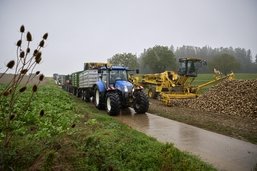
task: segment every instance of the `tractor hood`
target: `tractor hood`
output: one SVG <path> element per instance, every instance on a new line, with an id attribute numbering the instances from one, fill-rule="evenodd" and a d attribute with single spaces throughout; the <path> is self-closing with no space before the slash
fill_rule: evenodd
<path id="1" fill-rule="evenodd" d="M 133 84 L 127 81 L 125 81 L 119 80 L 115 82 L 115 88 L 116 88 L 121 91 L 124 92 L 131 92 L 133 87 Z"/>

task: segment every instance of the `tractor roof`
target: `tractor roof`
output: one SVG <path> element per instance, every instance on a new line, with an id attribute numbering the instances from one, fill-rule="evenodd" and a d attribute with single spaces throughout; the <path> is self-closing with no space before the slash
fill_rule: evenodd
<path id="1" fill-rule="evenodd" d="M 107 68 L 109 68 L 109 69 L 114 70 L 128 70 L 128 67 L 120 66 L 112 66 Z M 105 70 L 106 68 L 107 67 L 101 67 L 102 70 Z"/>

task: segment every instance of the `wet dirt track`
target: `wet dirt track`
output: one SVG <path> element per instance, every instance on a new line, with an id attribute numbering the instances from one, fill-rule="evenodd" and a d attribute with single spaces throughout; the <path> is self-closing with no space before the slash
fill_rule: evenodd
<path id="1" fill-rule="evenodd" d="M 167 142 L 172 143 L 179 149 L 193 154 L 199 156 L 203 160 L 214 165 L 217 169 L 221 170 L 246 171 L 254 170 L 255 167 L 257 167 L 257 145 L 256 145 L 219 134 L 204 130 L 199 128 L 175 121 L 151 114 L 135 114 L 131 108 L 122 112 L 119 116 L 115 117 L 118 120 L 124 123 L 137 130 L 157 139 L 162 142 Z"/>

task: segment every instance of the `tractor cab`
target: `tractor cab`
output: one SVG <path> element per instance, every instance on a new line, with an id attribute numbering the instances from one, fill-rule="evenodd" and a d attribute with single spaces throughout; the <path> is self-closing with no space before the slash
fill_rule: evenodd
<path id="1" fill-rule="evenodd" d="M 103 80 L 107 86 L 108 87 L 110 85 L 114 86 L 117 81 L 123 81 L 127 82 L 128 80 L 128 71 L 126 67 L 123 67 L 113 66 L 109 68 L 107 67 L 102 67 L 99 71 L 99 72 L 101 75 L 102 82 Z"/>
<path id="2" fill-rule="evenodd" d="M 203 66 L 202 65 L 206 63 L 206 62 L 200 59 L 194 58 L 180 58 L 179 61 L 179 66 L 178 73 L 180 76 L 193 77 L 197 77 L 198 69 Z"/>

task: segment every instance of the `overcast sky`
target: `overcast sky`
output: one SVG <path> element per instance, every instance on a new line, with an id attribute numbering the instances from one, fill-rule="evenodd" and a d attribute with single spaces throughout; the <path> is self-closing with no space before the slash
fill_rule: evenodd
<path id="1" fill-rule="evenodd" d="M 207 45 L 211 47 L 229 47 L 250 49 L 254 58 L 257 52 L 257 0 L 46 0 L 42 1 L 38 0 L 0 0 L 0 72 L 4 71 L 4 65 L 10 60 L 15 58 L 16 49 L 15 45 L 20 36 L 19 31 L 19 26 L 24 25 L 27 31 L 32 33 L 34 44 L 38 43 L 45 32 L 49 32 L 49 38 L 43 53 L 43 60 L 38 69 L 49 76 L 54 73 L 67 74 L 83 69 L 83 63 L 97 61 L 105 62 L 116 53 L 133 53 L 139 55 L 146 49 L 158 45 L 179 47 L 185 45 L 197 46 L 202 47 Z"/>

